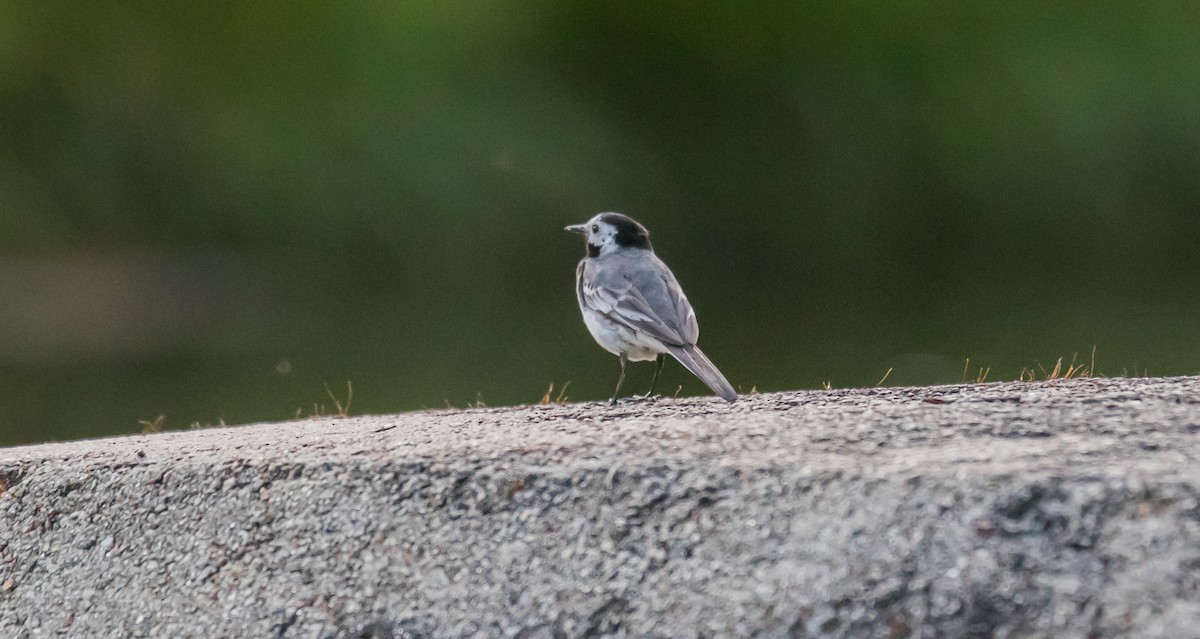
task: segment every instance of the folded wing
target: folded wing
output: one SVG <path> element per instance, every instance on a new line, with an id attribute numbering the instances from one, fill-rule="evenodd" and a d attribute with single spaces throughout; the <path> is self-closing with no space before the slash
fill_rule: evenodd
<path id="1" fill-rule="evenodd" d="M 698 338 L 698 326 L 694 311 L 670 270 L 652 254 L 647 254 L 636 268 L 616 268 L 617 264 L 596 264 L 590 278 L 582 278 L 589 283 L 580 285 L 580 295 L 585 304 L 618 323 L 657 339 L 666 345 L 681 346 L 694 345 Z"/>

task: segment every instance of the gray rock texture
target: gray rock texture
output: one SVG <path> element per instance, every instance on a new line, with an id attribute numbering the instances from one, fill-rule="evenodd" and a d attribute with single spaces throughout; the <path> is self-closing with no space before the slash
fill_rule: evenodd
<path id="1" fill-rule="evenodd" d="M 1200 637 L 1200 378 L 1112 379 L 762 394 L 730 404 L 706 397 L 618 405 L 572 404 L 313 420 L 0 449 L 0 637 L 282 637 L 286 638 L 561 637 Z"/>

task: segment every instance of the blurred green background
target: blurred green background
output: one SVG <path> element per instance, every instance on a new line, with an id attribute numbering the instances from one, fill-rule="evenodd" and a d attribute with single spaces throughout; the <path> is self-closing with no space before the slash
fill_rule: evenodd
<path id="1" fill-rule="evenodd" d="M 325 384 L 344 401 L 346 380 L 354 382 L 353 413 L 535 402 L 552 382 L 573 400 L 606 398 L 617 373 L 617 360 L 592 343 L 578 315 L 572 281 L 582 245 L 560 229 L 604 210 L 624 211 L 649 226 L 657 251 L 673 268 L 700 314 L 703 346 L 738 388 L 766 390 L 874 385 L 890 367 L 887 384 L 958 382 L 965 366 L 990 368 L 989 380 L 1016 378 L 1021 368 L 1097 349 L 1097 373 L 1166 375 L 1199 373 L 1200 109 L 1200 3 L 773 2 L 749 3 L 471 2 L 204 2 L 5 0 L 0 15 L 0 445 L 140 431 L 140 419 L 171 428 L 282 419 L 335 410 Z M 662 388 L 707 392 L 672 363 Z M 642 391 L 651 369 L 640 365 L 628 390 Z"/>

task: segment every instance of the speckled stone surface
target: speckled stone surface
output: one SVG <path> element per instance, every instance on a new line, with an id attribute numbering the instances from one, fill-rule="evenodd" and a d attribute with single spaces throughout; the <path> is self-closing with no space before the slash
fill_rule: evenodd
<path id="1" fill-rule="evenodd" d="M 315 420 L 0 449 L 0 637 L 546 637 L 1200 637 L 1200 378 L 1117 379 L 781 393 L 750 396 L 734 404 L 703 398 L 618 405 L 572 404 Z"/>

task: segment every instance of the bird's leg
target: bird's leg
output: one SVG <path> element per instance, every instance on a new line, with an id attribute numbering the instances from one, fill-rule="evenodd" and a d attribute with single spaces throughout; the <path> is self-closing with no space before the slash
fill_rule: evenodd
<path id="1" fill-rule="evenodd" d="M 621 353 L 620 360 L 621 370 L 614 393 L 609 403 L 611 405 L 615 405 L 617 401 L 617 398 L 625 377 L 626 371 L 629 361 L 627 355 Z"/>
<path id="2" fill-rule="evenodd" d="M 645 399 L 650 399 L 653 395 L 657 380 L 665 364 L 665 353 L 660 353 L 657 357 L 654 371 L 649 391 L 641 397 Z"/>

